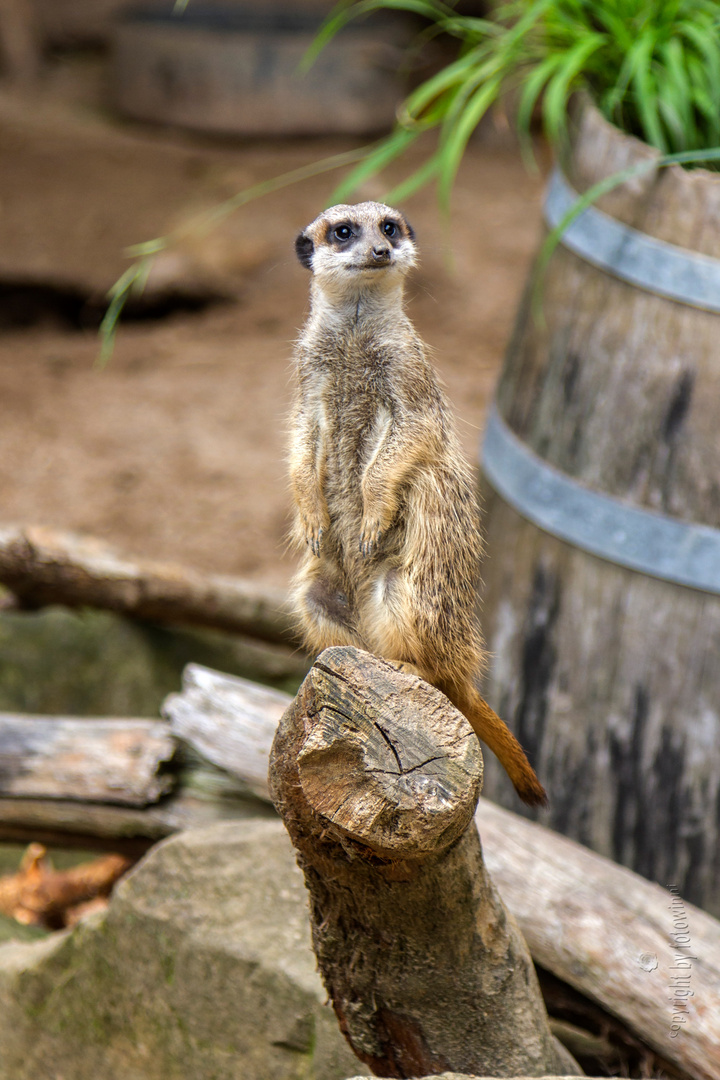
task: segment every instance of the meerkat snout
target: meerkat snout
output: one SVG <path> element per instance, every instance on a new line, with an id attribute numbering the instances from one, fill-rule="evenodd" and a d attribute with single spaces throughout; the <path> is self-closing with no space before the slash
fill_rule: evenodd
<path id="1" fill-rule="evenodd" d="M 327 209 L 300 233 L 295 242 L 296 253 L 301 263 L 312 272 L 316 280 L 326 279 L 336 285 L 340 282 L 362 279 L 364 288 L 370 287 L 371 273 L 377 275 L 376 283 L 387 276 L 376 274 L 381 269 L 392 277 L 405 274 L 418 262 L 414 231 L 400 211 L 372 201 L 352 205 L 342 204 Z"/>

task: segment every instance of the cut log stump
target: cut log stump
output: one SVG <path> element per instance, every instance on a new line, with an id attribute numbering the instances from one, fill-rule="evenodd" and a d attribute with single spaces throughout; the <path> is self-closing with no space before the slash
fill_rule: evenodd
<path id="1" fill-rule="evenodd" d="M 319 967 L 342 1029 L 356 1055 L 380 1077 L 412 1077 L 452 1070 L 500 1077 L 577 1071 L 577 1067 L 552 1036 L 528 950 L 512 917 L 506 911 L 484 867 L 473 816 L 482 781 L 482 756 L 470 725 L 437 690 L 394 665 L 352 648 L 331 648 L 320 656 L 280 724 L 270 759 L 271 794 L 294 843 L 309 892 L 313 941 Z"/>

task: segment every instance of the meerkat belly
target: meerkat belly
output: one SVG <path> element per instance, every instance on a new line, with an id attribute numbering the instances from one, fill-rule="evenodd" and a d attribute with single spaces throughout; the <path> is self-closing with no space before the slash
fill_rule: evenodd
<path id="1" fill-rule="evenodd" d="M 348 568 L 366 570 L 381 556 L 385 558 L 398 548 L 397 527 L 391 527 L 385 534 L 380 548 L 374 557 L 361 556 L 359 545 L 366 509 L 363 496 L 363 478 L 368 467 L 378 453 L 391 421 L 390 413 L 387 407 L 367 404 L 357 395 L 330 417 L 326 436 L 325 495 L 334 536 L 343 562 L 348 564 Z"/>
<path id="2" fill-rule="evenodd" d="M 388 586 L 407 589 L 418 626 L 434 627 L 442 634 L 448 633 L 451 623 L 473 637 L 470 629 L 475 619 L 476 588 L 478 583 L 481 548 L 476 501 L 469 477 L 443 465 L 419 473 L 407 493 L 402 522 L 402 534 L 396 566 L 388 575 Z"/>

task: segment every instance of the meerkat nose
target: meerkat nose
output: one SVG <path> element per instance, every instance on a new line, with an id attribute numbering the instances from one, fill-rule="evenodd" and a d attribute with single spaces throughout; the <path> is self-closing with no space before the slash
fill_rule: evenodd
<path id="1" fill-rule="evenodd" d="M 372 253 L 375 260 L 380 261 L 388 258 L 390 253 L 389 247 L 385 245 L 378 245 L 373 248 Z"/>

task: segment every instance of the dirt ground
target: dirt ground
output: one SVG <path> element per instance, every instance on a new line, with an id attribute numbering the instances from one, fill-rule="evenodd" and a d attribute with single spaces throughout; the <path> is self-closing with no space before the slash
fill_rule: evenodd
<path id="1" fill-rule="evenodd" d="M 103 372 L 93 367 L 99 347 L 94 328 L 69 328 L 56 313 L 45 311 L 21 328 L 0 316 L 0 522 L 34 523 L 85 532 L 107 539 L 124 551 L 280 584 L 290 577 L 293 559 L 283 548 L 289 510 L 284 461 L 284 428 L 289 399 L 291 345 L 306 312 L 308 277 L 293 255 L 293 236 L 323 208 L 334 181 L 322 176 L 248 206 L 213 232 L 161 257 L 150 286 L 191 292 L 198 285 L 233 297 L 197 312 L 179 311 L 157 320 L 128 323 L 121 329 L 114 358 Z M 29 103 L 0 99 L 0 284 L 26 283 L 98 297 L 124 268 L 123 246 L 153 237 L 249 184 L 349 147 L 334 140 L 227 144 L 166 131 L 130 127 L 67 96 L 64 102 L 48 92 Z M 431 190 L 416 196 L 404 207 L 417 232 L 423 262 L 410 287 L 410 313 L 433 352 L 456 410 L 465 452 L 475 459 L 484 419 L 539 229 L 541 178 L 527 174 L 514 147 L 492 136 L 472 144 L 458 178 L 450 227 L 442 225 Z M 384 185 L 373 181 L 357 197 L 381 197 Z"/>

